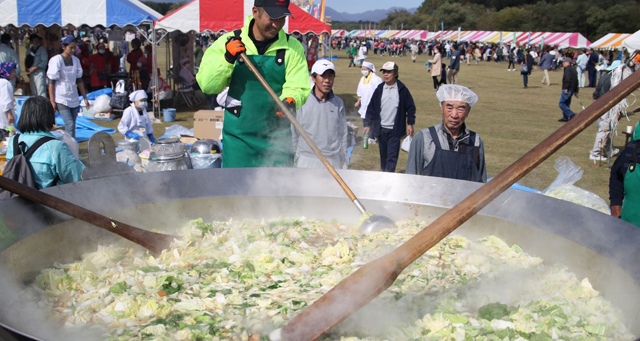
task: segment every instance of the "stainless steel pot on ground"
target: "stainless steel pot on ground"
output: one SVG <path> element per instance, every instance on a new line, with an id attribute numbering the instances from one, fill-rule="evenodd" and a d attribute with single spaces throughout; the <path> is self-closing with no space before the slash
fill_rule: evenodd
<path id="1" fill-rule="evenodd" d="M 343 192 L 325 170 L 266 169 L 212 169 L 136 174 L 93 180 L 47 189 L 49 193 L 139 227 L 173 232 L 191 219 L 201 217 L 205 220 L 252 217 L 302 216 L 335 220 L 356 224 L 357 217 Z M 596 211 L 559 200 L 516 190 L 509 190 L 455 232 L 475 239 L 492 233 L 509 243 L 518 243 L 526 252 L 542 257 L 549 263 L 562 262 L 580 278 L 588 277 L 595 289 L 625 313 L 626 323 L 635 335 L 640 335 L 640 255 L 640 229 Z M 40 312 L 17 300 L 16 289 L 30 283 L 38 272 L 54 263 L 77 260 L 83 253 L 95 250 L 97 245 L 121 242 L 116 236 L 53 211 L 16 199 L 0 203 L 0 324 L 25 335 L 45 339 L 70 339 L 71 334 L 79 338 L 87 337 L 76 331 L 66 334 L 51 330 L 40 320 Z M 417 218 L 431 221 L 478 188 L 480 184 L 438 178 L 359 171 L 340 171 L 341 175 L 371 211 L 396 219 Z"/>

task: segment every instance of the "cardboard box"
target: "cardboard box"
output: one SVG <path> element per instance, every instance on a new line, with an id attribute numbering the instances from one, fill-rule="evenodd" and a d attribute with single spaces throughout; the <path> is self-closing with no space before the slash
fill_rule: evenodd
<path id="1" fill-rule="evenodd" d="M 224 111 L 208 110 L 200 110 L 194 113 L 194 137 L 201 139 L 212 139 L 218 141 L 220 141 L 222 137 L 222 132 L 224 116 Z"/>
<path id="2" fill-rule="evenodd" d="M 181 135 L 180 140 L 180 142 L 191 145 L 198 141 L 198 138 L 197 138 L 190 136 L 185 135 Z"/>

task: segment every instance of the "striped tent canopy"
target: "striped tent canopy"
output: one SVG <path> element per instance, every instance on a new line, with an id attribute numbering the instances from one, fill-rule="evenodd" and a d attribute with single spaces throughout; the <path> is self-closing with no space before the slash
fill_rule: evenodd
<path id="1" fill-rule="evenodd" d="M 622 43 L 622 46 L 627 49 L 629 53 L 633 53 L 636 51 L 640 50 L 640 30 L 627 37 Z"/>
<path id="2" fill-rule="evenodd" d="M 402 31 L 396 30 L 387 30 L 387 31 L 379 35 L 378 36 L 378 37 L 383 38 L 390 38 L 394 35 Z"/>
<path id="3" fill-rule="evenodd" d="M 340 37 L 344 37 L 347 33 L 347 31 L 342 29 L 340 30 L 332 30 L 331 35 L 333 36 Z"/>
<path id="4" fill-rule="evenodd" d="M 622 46 L 622 42 L 630 36 L 632 35 L 628 33 L 609 33 L 591 44 L 589 47 L 598 49 L 609 48 L 617 48 Z"/>
<path id="5" fill-rule="evenodd" d="M 45 26 L 57 25 L 61 26 L 72 25 L 78 27 L 82 25 L 95 26 L 101 25 L 107 27 L 114 25 L 121 27 L 127 25 L 139 25 L 144 22 L 152 22 L 163 16 L 137 0 L 5 0 L 0 2 L 0 26 L 12 25 L 19 27 L 24 25 L 33 27 L 41 24 Z"/>
<path id="6" fill-rule="evenodd" d="M 254 0 L 230 0 L 226 1 L 218 0 L 193 0 L 174 11 L 159 19 L 156 23 L 156 28 L 163 29 L 170 32 L 176 31 L 187 32 L 193 31 L 198 32 L 210 31 L 214 32 L 229 31 L 242 28 L 247 17 L 252 14 Z M 295 19 L 287 19 L 283 29 L 288 33 L 298 32 L 305 34 L 311 32 L 318 34 L 327 33 L 331 33 L 331 28 L 327 25 L 301 9 L 292 3 L 289 8 L 292 14 Z"/>
<path id="7" fill-rule="evenodd" d="M 519 32 L 516 39 L 516 43 L 521 45 L 525 45 L 529 42 L 530 46 L 535 39 L 543 36 L 544 32 Z M 546 38 L 545 41 L 546 43 Z"/>

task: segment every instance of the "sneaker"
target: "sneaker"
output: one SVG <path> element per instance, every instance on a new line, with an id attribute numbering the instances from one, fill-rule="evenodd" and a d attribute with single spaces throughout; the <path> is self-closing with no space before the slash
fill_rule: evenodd
<path id="1" fill-rule="evenodd" d="M 617 148 L 613 149 L 613 150 L 611 154 L 611 156 L 613 156 L 617 155 L 620 151 L 620 149 Z"/>
<path id="2" fill-rule="evenodd" d="M 568 120 L 564 118 L 562 118 L 557 121 L 559 122 L 568 122 Z"/>
<path id="3" fill-rule="evenodd" d="M 369 138 L 368 143 L 369 145 L 376 144 L 377 144 L 377 139 L 375 139 Z"/>
<path id="4" fill-rule="evenodd" d="M 607 161 L 607 158 L 603 156 L 598 156 L 590 155 L 589 158 L 590 160 L 597 161 Z"/>

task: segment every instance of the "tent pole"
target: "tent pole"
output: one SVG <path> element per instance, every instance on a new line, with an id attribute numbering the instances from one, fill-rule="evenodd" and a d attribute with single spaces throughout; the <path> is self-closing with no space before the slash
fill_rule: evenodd
<path id="1" fill-rule="evenodd" d="M 156 55 L 157 51 L 156 30 L 155 32 L 156 21 L 153 21 L 152 26 L 152 72 L 154 81 L 153 88 L 154 110 L 154 118 L 157 110 L 158 115 L 157 118 L 160 119 L 160 109 L 161 111 L 160 103 L 158 97 L 158 87 L 159 81 L 158 83 L 157 61 L 157 57 Z"/>

